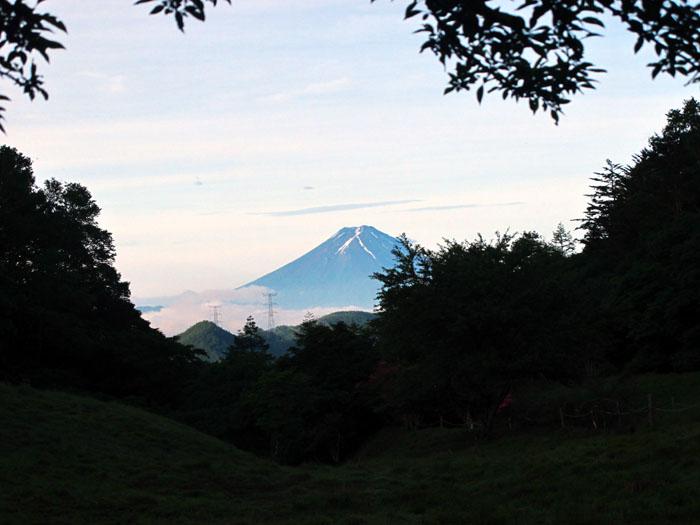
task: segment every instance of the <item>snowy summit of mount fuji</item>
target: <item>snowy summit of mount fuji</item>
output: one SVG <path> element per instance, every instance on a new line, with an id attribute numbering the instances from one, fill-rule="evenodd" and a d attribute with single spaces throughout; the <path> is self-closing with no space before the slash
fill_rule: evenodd
<path id="1" fill-rule="evenodd" d="M 260 286 L 270 289 L 277 293 L 275 300 L 281 308 L 297 309 L 324 306 L 355 306 L 369 309 L 373 307 L 379 287 L 379 282 L 371 278 L 372 274 L 386 268 L 393 267 L 395 262 L 392 250 L 399 245 L 398 239 L 380 231 L 371 226 L 344 227 L 317 247 L 295 260 L 241 287 Z"/>

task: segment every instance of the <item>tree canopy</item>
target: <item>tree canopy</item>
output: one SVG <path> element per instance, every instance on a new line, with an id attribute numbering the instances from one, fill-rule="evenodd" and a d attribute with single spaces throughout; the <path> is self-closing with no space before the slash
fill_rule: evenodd
<path id="1" fill-rule="evenodd" d="M 449 69 L 449 82 L 445 92 L 475 90 L 479 102 L 486 93 L 499 92 L 504 99 L 527 100 L 532 111 L 545 110 L 556 122 L 573 95 L 594 87 L 594 75 L 604 71 L 588 60 L 585 51 L 585 39 L 601 35 L 606 17 L 618 20 L 636 37 L 635 53 L 646 45 L 653 49 L 658 58 L 649 64 L 653 78 L 662 73 L 687 77 L 690 84 L 700 81 L 700 4 L 686 0 L 506 0 L 412 0 L 406 8 L 405 18 L 421 18 L 422 24 L 418 31 L 427 35 L 420 51 L 429 50 Z M 16 85 L 30 98 L 49 97 L 35 63 L 38 55 L 48 62 L 50 52 L 64 47 L 57 39 L 55 32 L 66 32 L 66 25 L 54 15 L 39 9 L 41 0 L 0 0 L 0 78 Z M 184 30 L 187 18 L 205 21 L 207 7 L 232 0 L 138 0 L 134 3 L 151 7 L 150 14 L 172 16 L 179 30 Z M 0 130 L 4 130 L 2 123 L 4 108 L 0 108 Z M 0 101 L 8 101 L 8 96 L 0 94 Z"/>
<path id="2" fill-rule="evenodd" d="M 380 348 L 386 360 L 398 367 L 387 402 L 392 409 L 403 416 L 422 423 L 449 420 L 455 422 L 478 421 L 490 428 L 495 411 L 517 381 L 537 377 L 563 380 L 575 377 L 582 368 L 582 361 L 567 352 L 577 335 L 567 307 L 571 292 L 561 276 L 568 260 L 558 248 L 550 245 L 534 232 L 526 232 L 520 235 L 499 234 L 490 242 L 480 237 L 471 242 L 446 241 L 438 250 L 428 250 L 403 239 L 403 249 L 395 251 L 398 263 L 396 268 L 375 275 L 383 285 L 379 296 L 381 309 L 377 324 Z M 420 263 L 415 265 L 416 254 L 420 254 Z"/>
<path id="3" fill-rule="evenodd" d="M 700 103 L 692 98 L 681 108 L 669 112 L 667 124 L 662 132 L 654 136 L 628 167 L 609 162 L 605 169 L 594 178 L 593 193 L 582 224 L 585 231 L 583 255 L 601 279 L 610 282 L 600 306 L 606 314 L 600 316 L 614 321 L 618 342 L 614 361 L 627 362 L 636 369 L 671 370 L 692 369 L 700 363 L 700 356 L 697 350 L 700 338 L 697 321 L 700 310 L 700 151 Z"/>

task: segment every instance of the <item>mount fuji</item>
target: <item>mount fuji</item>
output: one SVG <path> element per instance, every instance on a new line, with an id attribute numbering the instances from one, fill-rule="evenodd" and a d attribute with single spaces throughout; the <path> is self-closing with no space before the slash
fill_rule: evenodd
<path id="1" fill-rule="evenodd" d="M 327 306 L 351 305 L 368 309 L 373 307 L 379 286 L 379 282 L 371 278 L 372 274 L 384 268 L 393 267 L 395 262 L 391 251 L 400 245 L 398 239 L 382 232 L 371 226 L 364 225 L 357 227 L 344 227 L 317 247 L 295 260 L 239 288 L 242 289 L 253 286 L 265 287 L 277 293 L 275 299 L 281 308 L 298 309 Z"/>

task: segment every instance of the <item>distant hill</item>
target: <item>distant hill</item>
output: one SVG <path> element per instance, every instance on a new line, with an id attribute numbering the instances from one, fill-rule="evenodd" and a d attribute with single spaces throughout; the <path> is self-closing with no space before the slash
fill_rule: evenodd
<path id="1" fill-rule="evenodd" d="M 280 325 L 269 331 L 263 331 L 263 335 L 270 346 L 270 352 L 276 356 L 283 355 L 290 348 L 294 345 L 297 326 Z M 376 317 L 376 314 L 364 311 L 339 311 L 322 316 L 317 319 L 319 323 L 330 326 L 340 322 L 348 324 L 355 324 L 359 326 L 363 326 Z"/>
<path id="2" fill-rule="evenodd" d="M 233 344 L 234 338 L 234 334 L 222 328 L 210 321 L 200 321 L 178 336 L 179 342 L 186 345 L 190 345 L 205 351 L 210 361 L 214 361 L 219 360 L 224 357 L 227 349 Z"/>
<path id="3" fill-rule="evenodd" d="M 301 257 L 264 276 L 241 287 L 262 286 L 277 292 L 276 301 L 282 309 L 300 309 L 324 306 L 336 306 L 355 305 L 361 308 L 372 309 L 380 283 L 370 276 L 386 267 L 393 267 L 395 263 L 392 250 L 399 245 L 398 239 L 382 232 L 371 226 L 364 225 L 357 227 L 345 227 L 321 244 Z"/>
<path id="4" fill-rule="evenodd" d="M 209 321 L 202 321 L 197 323 L 178 336 L 180 342 L 205 351 L 210 361 L 215 361 L 223 358 L 227 349 L 234 343 L 234 334 Z M 261 330 L 261 334 L 269 345 L 269 352 L 275 356 L 281 356 L 295 344 L 295 326 L 280 325 L 271 330 Z M 361 326 L 373 319 L 377 315 L 370 312 L 360 311 L 338 311 L 318 318 L 318 322 L 329 326 L 341 322 L 348 324 L 356 324 Z"/>
<path id="5" fill-rule="evenodd" d="M 233 344 L 236 335 L 210 321 L 202 321 L 197 323 L 178 336 L 179 341 L 183 344 L 190 345 L 205 351 L 210 361 L 217 361 L 224 357 L 228 348 Z M 271 331 L 261 330 L 261 334 L 268 344 L 270 353 L 275 356 L 279 356 L 285 353 L 294 343 L 294 334 L 293 327 L 281 326 Z"/>
<path id="6" fill-rule="evenodd" d="M 272 355 L 277 356 L 283 355 L 295 344 L 296 328 L 295 326 L 280 325 L 270 330 L 266 330 L 262 331 L 262 334 L 269 346 L 269 351 Z"/>

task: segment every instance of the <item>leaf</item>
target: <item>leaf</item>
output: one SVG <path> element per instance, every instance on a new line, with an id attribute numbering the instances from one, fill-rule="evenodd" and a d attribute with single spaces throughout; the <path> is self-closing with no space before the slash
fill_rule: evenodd
<path id="1" fill-rule="evenodd" d="M 585 17 L 581 19 L 581 20 L 586 23 L 599 26 L 600 27 L 605 27 L 605 24 L 600 20 L 594 17 Z"/>
<path id="2" fill-rule="evenodd" d="M 201 11 L 196 8 L 198 7 L 192 6 L 188 6 L 185 8 L 188 14 L 201 21 L 205 21 L 205 15 L 203 10 Z"/>
<path id="3" fill-rule="evenodd" d="M 417 4 L 417 0 L 413 0 L 406 8 L 404 16 L 404 19 L 408 19 L 413 17 L 420 13 L 420 11 L 415 9 L 415 8 Z"/>

